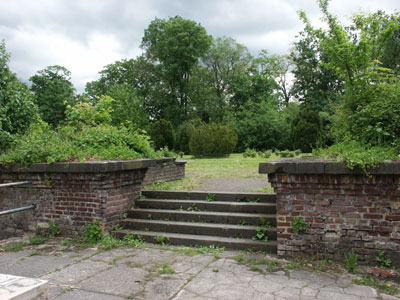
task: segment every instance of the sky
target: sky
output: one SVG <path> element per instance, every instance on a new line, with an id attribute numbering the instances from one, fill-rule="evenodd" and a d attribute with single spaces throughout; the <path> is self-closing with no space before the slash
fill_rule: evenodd
<path id="1" fill-rule="evenodd" d="M 305 10 L 314 27 L 320 27 L 322 15 L 315 0 L 33 0 L 0 0 L 0 41 L 5 39 L 7 52 L 11 53 L 10 68 L 22 80 L 28 83 L 29 78 L 38 71 L 52 65 L 61 65 L 71 71 L 73 83 L 78 92 L 83 92 L 86 83 L 99 78 L 98 72 L 105 66 L 123 58 L 134 58 L 142 53 L 140 46 L 144 31 L 155 17 L 166 19 L 179 15 L 184 18 L 193 20 L 201 24 L 212 37 L 227 36 L 248 47 L 252 55 L 257 55 L 262 48 L 273 54 L 288 54 L 298 32 L 304 28 L 296 13 L 299 9 Z M 391 14 L 400 8 L 399 0 L 330 0 L 330 11 L 345 22 L 354 12 L 382 10 Z"/>

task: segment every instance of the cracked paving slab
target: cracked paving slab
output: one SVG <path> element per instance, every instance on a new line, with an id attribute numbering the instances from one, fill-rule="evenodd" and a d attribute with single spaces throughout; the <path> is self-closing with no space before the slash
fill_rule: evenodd
<path id="1" fill-rule="evenodd" d="M 140 248 L 120 248 L 104 251 L 94 248 L 84 249 L 78 252 L 53 250 L 44 255 L 31 256 L 32 251 L 6 252 L 0 253 L 0 273 L 5 273 L 49 280 L 49 300 L 70 300 L 81 299 L 118 300 L 126 299 L 147 300 L 241 300 L 245 299 L 260 300 L 281 300 L 285 299 L 314 300 L 341 300 L 391 300 L 400 299 L 400 295 L 392 296 L 381 294 L 371 287 L 355 285 L 351 282 L 354 276 L 347 274 L 334 274 L 296 269 L 272 272 L 267 271 L 267 264 L 253 264 L 238 261 L 234 258 L 243 252 L 235 251 L 226 251 L 217 256 L 210 254 L 187 255 L 177 247 L 164 248 L 147 244 Z M 250 254 L 268 262 L 271 257 L 262 253 Z M 161 272 L 162 266 L 167 266 L 173 270 L 169 275 Z"/>

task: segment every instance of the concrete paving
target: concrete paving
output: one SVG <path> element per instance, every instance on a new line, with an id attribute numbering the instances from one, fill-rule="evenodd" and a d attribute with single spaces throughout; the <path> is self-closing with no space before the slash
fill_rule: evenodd
<path id="1" fill-rule="evenodd" d="M 400 299 L 400 295 L 392 296 L 381 294 L 371 287 L 356 285 L 352 283 L 354 276 L 340 271 L 329 273 L 312 270 L 282 268 L 287 262 L 279 262 L 280 267 L 271 269 L 271 260 L 276 262 L 276 257 L 260 253 L 225 251 L 218 254 L 214 253 L 196 254 L 188 248 L 168 246 L 157 246 L 146 244 L 139 248 L 120 248 L 104 251 L 94 248 L 77 250 L 73 248 L 66 249 L 58 239 L 44 245 L 26 247 L 20 252 L 0 252 L 0 273 L 36 278 L 49 281 L 49 299 L 60 300 L 88 299 L 99 300 L 145 299 L 158 300 L 204 300 L 208 299 L 223 300 L 247 299 L 258 300 L 304 299 L 343 300 L 364 300 L 381 299 L 385 300 Z"/>

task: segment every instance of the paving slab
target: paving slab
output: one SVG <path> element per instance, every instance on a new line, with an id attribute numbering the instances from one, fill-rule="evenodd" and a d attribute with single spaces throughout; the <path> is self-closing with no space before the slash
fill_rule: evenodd
<path id="1" fill-rule="evenodd" d="M 274 260 L 280 261 L 282 265 L 289 262 L 267 254 L 235 251 L 214 252 L 199 254 L 194 248 L 190 251 L 184 247 L 172 246 L 156 246 L 148 244 L 138 248 L 125 247 L 104 251 L 95 247 L 90 249 L 60 251 L 61 243 L 48 250 L 47 255 L 31 255 L 36 252 L 34 247 L 20 252 L 1 252 L 0 257 L 0 272 L 49 281 L 48 300 L 76 300 L 80 299 L 113 300 L 129 299 L 144 300 L 233 300 L 237 299 L 268 300 L 292 299 L 305 300 L 342 300 L 391 300 L 400 299 L 400 295 L 394 296 L 385 295 L 370 287 L 352 284 L 353 275 L 342 272 L 330 273 L 298 268 L 290 270 L 279 269 L 268 272 L 268 261 Z M 42 247 L 40 253 L 44 252 L 47 247 Z M 162 269 L 170 269 L 169 273 Z"/>

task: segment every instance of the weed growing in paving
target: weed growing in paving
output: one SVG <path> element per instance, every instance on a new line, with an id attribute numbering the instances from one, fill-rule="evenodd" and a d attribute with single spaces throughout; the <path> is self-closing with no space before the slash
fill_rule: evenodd
<path id="1" fill-rule="evenodd" d="M 351 252 L 349 253 L 344 255 L 345 257 L 345 267 L 348 272 L 353 273 L 358 271 L 359 270 L 358 263 L 359 256 L 353 252 Z"/>
<path id="2" fill-rule="evenodd" d="M 84 240 L 89 243 L 94 244 L 101 240 L 103 235 L 102 234 L 102 228 L 99 223 L 98 221 L 93 222 L 95 223 L 89 224 L 84 228 Z"/>
<path id="3" fill-rule="evenodd" d="M 243 262 L 244 262 L 244 257 L 243 253 L 241 253 L 237 255 L 233 258 L 238 262 L 240 263 Z"/>
<path id="4" fill-rule="evenodd" d="M 26 245 L 26 243 L 22 242 L 14 242 L 16 243 L 11 243 L 6 245 L 3 247 L 4 251 L 9 252 L 14 252 L 21 251 Z"/>
<path id="5" fill-rule="evenodd" d="M 122 240 L 123 244 L 128 246 L 130 247 L 134 247 L 136 248 L 142 246 L 144 242 L 142 237 L 140 236 L 136 236 L 129 234 L 126 234 Z"/>
<path id="6" fill-rule="evenodd" d="M 365 276 L 361 279 L 353 279 L 353 283 L 361 285 L 364 285 L 372 287 L 376 289 L 380 292 L 391 295 L 395 295 L 399 293 L 400 293 L 400 290 L 388 283 L 384 283 L 379 281 L 372 277 L 366 276 Z"/>
<path id="7" fill-rule="evenodd" d="M 55 236 L 53 237 L 60 235 L 61 232 L 60 231 L 59 227 L 56 223 L 52 223 L 49 225 L 48 232 L 50 236 Z"/>
<path id="8" fill-rule="evenodd" d="M 279 263 L 277 260 L 270 260 L 269 262 L 268 260 L 267 266 L 267 270 L 271 272 L 276 271 L 278 269 Z"/>
<path id="9" fill-rule="evenodd" d="M 38 251 L 31 251 L 33 252 L 29 253 L 29 256 L 37 256 L 42 254 Z"/>
<path id="10" fill-rule="evenodd" d="M 35 235 L 33 235 L 29 237 L 29 244 L 32 245 L 39 245 L 45 243 L 47 240 L 47 238 L 41 236 Z"/>
<path id="11" fill-rule="evenodd" d="M 161 274 L 174 274 L 175 272 L 175 270 L 171 268 L 168 264 L 163 264 L 161 268 L 158 269 L 158 273 Z"/>

